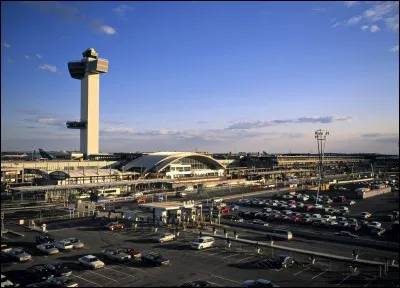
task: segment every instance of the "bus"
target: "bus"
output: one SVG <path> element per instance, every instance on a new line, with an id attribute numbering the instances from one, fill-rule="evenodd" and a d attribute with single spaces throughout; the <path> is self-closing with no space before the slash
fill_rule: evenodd
<path id="1" fill-rule="evenodd" d="M 95 192 L 97 192 L 99 197 L 104 197 L 111 198 L 116 197 L 120 195 L 120 188 L 108 188 L 104 189 L 95 189 Z"/>
<path id="2" fill-rule="evenodd" d="M 272 231 L 268 231 L 265 236 L 271 239 L 280 239 L 289 240 L 293 238 L 291 231 L 280 229 L 275 229 Z"/>

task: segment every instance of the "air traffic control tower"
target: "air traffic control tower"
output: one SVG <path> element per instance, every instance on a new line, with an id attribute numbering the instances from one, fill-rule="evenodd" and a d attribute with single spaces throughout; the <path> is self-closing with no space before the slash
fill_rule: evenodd
<path id="1" fill-rule="evenodd" d="M 74 61 L 68 62 L 68 69 L 70 74 L 73 79 L 81 80 L 81 112 L 80 121 L 68 121 L 66 124 L 68 129 L 80 129 L 80 151 L 86 156 L 99 153 L 99 87 L 100 73 L 104 73 L 108 72 L 108 60 L 98 58 L 98 53 L 92 48 L 88 48 L 82 53 L 83 59 L 79 61 Z"/>

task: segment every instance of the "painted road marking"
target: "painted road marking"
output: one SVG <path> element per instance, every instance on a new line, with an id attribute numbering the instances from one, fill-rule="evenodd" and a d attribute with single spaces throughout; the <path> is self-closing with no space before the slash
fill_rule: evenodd
<path id="1" fill-rule="evenodd" d="M 240 284 L 242 283 L 240 282 L 226 278 L 219 276 L 211 274 L 209 274 L 213 277 L 220 278 L 221 279 L 235 283 Z"/>
<path id="2" fill-rule="evenodd" d="M 133 277 L 135 278 L 136 277 L 132 275 L 127 273 L 116 270 L 108 267 L 104 267 L 103 269 L 107 269 L 120 273 L 128 276 Z"/>
<path id="3" fill-rule="evenodd" d="M 234 254 L 224 257 L 221 258 L 224 259 L 232 257 L 237 255 L 238 254 Z"/>
<path id="4" fill-rule="evenodd" d="M 373 282 L 372 280 L 369 282 L 364 286 L 362 287 L 367 287 L 369 284 Z"/>
<path id="5" fill-rule="evenodd" d="M 89 280 L 82 277 L 78 276 L 74 274 L 69 277 L 74 277 L 79 278 L 83 280 L 91 283 L 96 285 L 100 287 L 104 287 L 102 286 L 101 285 Z"/>
<path id="6" fill-rule="evenodd" d="M 324 273 L 328 271 L 324 271 L 311 278 L 312 279 L 316 278 L 323 274 Z"/>
<path id="7" fill-rule="evenodd" d="M 146 271 L 138 268 L 132 267 L 128 265 L 124 264 L 119 264 L 119 266 L 124 266 L 132 269 L 137 270 L 144 273 L 148 273 Z"/>
<path id="8" fill-rule="evenodd" d="M 337 284 L 335 285 L 339 285 L 343 282 L 350 277 L 350 276 L 351 275 L 347 276 L 343 279 Z"/>
<path id="9" fill-rule="evenodd" d="M 307 268 L 296 273 L 293 275 L 297 275 L 301 273 L 310 269 L 310 267 Z"/>
<path id="10" fill-rule="evenodd" d="M 236 262 L 236 263 L 239 262 L 249 259 L 253 258 L 255 256 L 252 256 L 248 257 L 241 259 L 237 261 Z"/>
<path id="11" fill-rule="evenodd" d="M 88 271 L 86 272 L 91 273 L 102 277 L 106 278 L 110 280 L 118 283 L 118 281 L 114 279 L 103 275 L 92 271 Z"/>

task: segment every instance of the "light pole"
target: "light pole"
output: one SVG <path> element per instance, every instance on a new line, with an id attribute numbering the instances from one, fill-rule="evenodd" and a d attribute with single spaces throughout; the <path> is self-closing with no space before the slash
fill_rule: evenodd
<path id="1" fill-rule="evenodd" d="M 325 148 L 326 138 L 329 134 L 330 133 L 326 130 L 322 130 L 320 129 L 315 131 L 315 139 L 317 140 L 318 152 L 318 164 L 317 168 L 318 174 L 318 187 L 316 200 L 316 204 L 318 204 L 319 194 L 321 187 L 321 183 L 323 179 L 323 168 L 324 154 Z"/>

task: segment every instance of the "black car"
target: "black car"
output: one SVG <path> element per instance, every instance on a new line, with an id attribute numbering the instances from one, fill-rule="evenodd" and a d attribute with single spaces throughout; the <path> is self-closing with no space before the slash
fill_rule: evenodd
<path id="1" fill-rule="evenodd" d="M 47 243 L 51 243 L 55 241 L 53 236 L 49 234 L 45 233 L 44 234 L 40 234 L 36 235 L 35 241 L 36 239 L 36 245 L 46 244 Z"/>
<path id="2" fill-rule="evenodd" d="M 270 258 L 268 261 L 270 265 L 277 269 L 282 268 L 286 268 L 293 265 L 295 263 L 295 259 L 287 255 L 280 255 L 276 258 Z"/>
<path id="3" fill-rule="evenodd" d="M 46 269 L 47 269 L 54 273 L 55 276 L 69 276 L 73 273 L 72 272 L 65 264 L 58 262 L 54 263 L 52 263 L 46 264 L 44 265 Z"/>
<path id="4" fill-rule="evenodd" d="M 29 273 L 31 277 L 38 281 L 45 281 L 53 277 L 54 277 L 54 273 L 48 269 L 43 265 L 35 265 L 31 267 L 26 269 L 28 273 Z"/>
<path id="5" fill-rule="evenodd" d="M 179 287 L 211 287 L 211 284 L 209 282 L 201 280 L 197 280 L 193 281 L 189 281 L 184 283 Z"/>
<path id="6" fill-rule="evenodd" d="M 154 266 L 168 265 L 169 264 L 169 260 L 166 259 L 161 255 L 157 253 L 151 252 L 143 255 L 142 255 L 141 259 L 143 263 L 148 264 L 150 264 Z"/>

